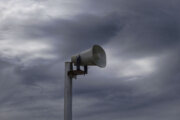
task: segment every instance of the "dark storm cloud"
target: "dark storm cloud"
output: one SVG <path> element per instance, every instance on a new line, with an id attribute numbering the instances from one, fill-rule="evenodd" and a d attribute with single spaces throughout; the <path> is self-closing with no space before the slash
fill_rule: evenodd
<path id="1" fill-rule="evenodd" d="M 38 24 L 39 25 L 31 26 L 26 30 L 26 34 L 28 34 L 28 36 L 35 37 L 42 37 L 51 39 L 51 42 L 55 44 L 61 54 L 71 54 L 75 52 L 73 51 L 79 51 L 84 49 L 95 44 L 104 44 L 117 34 L 117 32 L 121 29 L 122 23 L 121 25 L 120 20 L 117 15 L 112 14 L 103 16 L 98 16 L 90 14 L 84 14 L 76 16 L 74 18 L 69 20 L 57 19 Z M 82 47 L 80 49 L 79 45 L 80 46 Z"/>
<path id="2" fill-rule="evenodd" d="M 41 66 L 42 68 L 37 67 L 29 68 L 24 68 L 10 64 L 4 61 L 0 62 L 2 70 L 0 70 L 1 80 L 0 78 L 1 85 L 0 89 L 1 93 L 0 104 L 1 108 L 0 113 L 0 118 L 13 119 L 15 118 L 24 119 L 27 117 L 27 119 L 41 119 L 54 118 L 54 119 L 58 118 L 63 115 L 58 113 L 63 110 L 62 109 L 62 99 L 61 101 L 63 94 L 63 85 L 61 88 L 62 81 L 58 80 L 62 77 L 59 77 L 59 73 L 52 76 L 55 72 L 51 73 L 51 70 L 56 70 L 57 62 L 56 66 L 50 65 L 52 66 L 47 69 L 49 70 L 45 70 L 45 66 L 47 67 L 49 65 Z M 45 80 L 47 79 L 51 80 L 49 81 Z M 46 79 L 43 77 L 46 76 Z M 58 90 L 58 95 L 57 93 Z M 48 113 L 47 115 L 45 114 Z"/>
<path id="3" fill-rule="evenodd" d="M 59 17 L 46 19 L 39 17 L 39 21 L 33 21 L 42 11 L 33 14 L 32 19 L 12 19 L 1 24 L 1 31 L 3 31 L 0 38 L 7 40 L 12 39 L 19 42 L 20 37 L 23 42 L 34 41 L 39 41 L 43 43 L 48 43 L 53 49 L 51 53 L 58 56 L 56 60 L 43 59 L 33 60 L 29 67 L 22 64 L 14 64 L 15 58 L 7 61 L 2 56 L 0 64 L 1 85 L 0 110 L 0 118 L 5 120 L 20 119 L 25 119 L 29 120 L 34 119 L 40 120 L 43 119 L 63 119 L 63 98 L 64 58 L 68 58 L 75 53 L 88 48 L 94 44 L 99 44 L 104 46 L 107 50 L 108 64 L 113 65 L 113 59 L 117 59 L 116 66 L 109 66 L 104 70 L 96 68 L 90 68 L 89 74 L 85 77 L 79 77 L 78 81 L 74 81 L 74 98 L 73 103 L 74 119 L 87 120 L 93 119 L 114 120 L 137 120 L 141 119 L 152 120 L 157 119 L 162 120 L 177 120 L 180 118 L 179 113 L 179 89 L 180 83 L 179 68 L 179 39 L 180 25 L 178 12 L 179 10 L 179 1 L 175 0 L 169 1 L 125 0 L 102 0 L 96 1 L 93 0 L 84 2 L 89 5 L 81 5 L 86 7 L 82 12 L 70 18 L 65 18 Z M 150 57 L 155 58 L 154 63 L 149 67 L 154 67 L 153 73 L 145 74 L 146 69 L 149 69 L 146 62 L 140 63 L 140 67 L 133 66 L 131 61 L 138 59 L 143 60 Z M 142 69 L 141 74 L 127 76 L 123 76 L 122 72 L 127 67 L 115 67 L 122 64 L 126 64 L 136 72 L 140 69 Z M 34 55 L 34 52 L 28 56 Z M 119 76 L 116 74 L 119 70 Z M 112 51 L 113 55 L 109 55 Z M 143 65 L 145 68 L 141 68 Z"/>
<path id="4" fill-rule="evenodd" d="M 117 47 L 120 51 L 121 52 L 125 53 L 126 56 L 135 57 L 140 57 L 144 55 L 157 54 L 179 46 L 179 31 L 180 33 L 179 27 L 180 29 L 179 22 L 179 16 L 177 16 L 177 12 L 175 11 L 179 11 L 179 7 L 174 7 L 180 2 L 176 1 L 173 1 L 170 3 L 166 1 L 160 2 L 162 1 L 118 1 L 120 2 L 114 1 L 115 4 L 119 3 L 120 6 L 126 5 L 128 6 L 121 7 L 117 7 L 117 5 L 114 10 L 112 6 L 111 11 L 119 11 L 119 14 L 123 16 L 124 14 L 128 14 L 123 18 L 126 18 L 126 22 L 125 22 L 123 27 L 124 29 L 122 30 L 114 41 L 116 43 L 112 44 Z M 113 2 L 112 1 L 110 5 L 114 6 Z M 108 5 L 106 7 L 110 9 Z M 121 11 L 125 11 L 122 14 Z M 106 4 L 107 1 L 103 3 Z"/>
<path id="5" fill-rule="evenodd" d="M 140 57 L 138 56 L 143 55 L 156 54 L 169 50 L 179 46 L 179 23 L 168 18 L 169 16 L 164 17 L 166 18 L 158 18 L 158 20 L 154 20 L 138 19 L 135 21 L 130 21 L 130 22 L 122 33 L 120 33 L 119 38 L 118 36 L 116 41 L 115 39 L 115 45 L 120 45 L 123 52 L 125 51 L 126 52 L 130 54 L 126 54 L 135 57 Z"/>
<path id="6" fill-rule="evenodd" d="M 29 84 L 33 84 L 35 82 L 43 81 L 47 81 L 51 80 L 51 82 L 55 79 L 59 78 L 60 76 L 58 75 L 58 71 L 56 72 L 55 73 L 56 69 L 55 67 L 54 69 L 54 63 L 49 63 L 51 64 L 40 65 L 32 67 L 26 68 L 20 66 L 16 68 L 16 72 L 22 76 L 25 83 L 27 83 L 29 86 Z M 56 65 L 58 64 L 56 61 Z M 58 67 L 60 67 L 59 65 Z"/>

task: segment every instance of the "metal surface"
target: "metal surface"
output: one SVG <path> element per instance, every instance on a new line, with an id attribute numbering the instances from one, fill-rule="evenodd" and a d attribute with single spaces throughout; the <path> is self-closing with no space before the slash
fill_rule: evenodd
<path id="1" fill-rule="evenodd" d="M 94 66 L 105 67 L 106 65 L 106 54 L 104 50 L 101 46 L 97 45 L 94 45 L 93 47 L 78 54 L 72 56 L 71 58 L 71 62 L 73 62 L 76 66 L 80 60 L 80 62 L 81 64 L 79 65 L 84 66 Z"/>
<path id="2" fill-rule="evenodd" d="M 72 120 L 72 76 L 71 78 L 68 74 L 69 70 L 70 72 L 72 68 L 72 63 L 68 62 L 66 62 L 65 65 L 65 79 L 64 84 L 65 82 L 64 91 L 64 120 Z"/>
<path id="3" fill-rule="evenodd" d="M 73 70 L 75 71 L 70 71 L 69 70 L 68 75 L 73 78 L 74 76 L 81 75 L 85 75 L 87 73 L 85 71 L 79 70 Z"/>

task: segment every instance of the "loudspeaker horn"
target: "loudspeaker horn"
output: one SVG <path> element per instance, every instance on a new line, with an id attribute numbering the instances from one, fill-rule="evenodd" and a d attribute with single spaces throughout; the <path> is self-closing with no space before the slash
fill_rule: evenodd
<path id="1" fill-rule="evenodd" d="M 106 65 L 106 54 L 104 50 L 101 46 L 97 45 L 94 45 L 93 47 L 78 54 L 72 56 L 71 58 L 71 62 L 72 62 L 76 65 L 78 64 L 82 66 L 94 66 L 105 67 Z"/>

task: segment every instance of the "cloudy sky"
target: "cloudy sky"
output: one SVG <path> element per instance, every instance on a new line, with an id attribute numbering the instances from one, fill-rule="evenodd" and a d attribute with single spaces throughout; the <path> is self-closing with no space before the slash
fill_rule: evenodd
<path id="1" fill-rule="evenodd" d="M 73 81 L 73 119 L 76 120 L 180 120 L 180 67 L 179 63 L 180 59 L 179 53 L 180 49 L 180 18 L 179 14 L 180 8 L 180 0 L 25 0 L 1 0 L 0 3 L 0 97 L 0 120 L 63 120 L 63 109 L 64 99 L 63 95 L 64 89 L 64 61 L 70 61 L 70 56 L 88 48 L 95 44 L 101 45 L 105 50 L 107 54 L 107 67 L 103 69 L 96 67 L 90 67 L 88 76 L 79 76 L 78 79 Z"/>

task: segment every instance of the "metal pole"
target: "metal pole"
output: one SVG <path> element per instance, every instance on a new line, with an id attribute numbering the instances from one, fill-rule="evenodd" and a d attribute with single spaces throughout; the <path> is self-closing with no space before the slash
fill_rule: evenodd
<path id="1" fill-rule="evenodd" d="M 64 91 L 64 120 L 72 120 L 72 79 L 68 74 L 68 73 L 71 69 L 72 64 L 69 62 L 65 62 L 65 79 L 64 84 L 65 82 Z"/>

